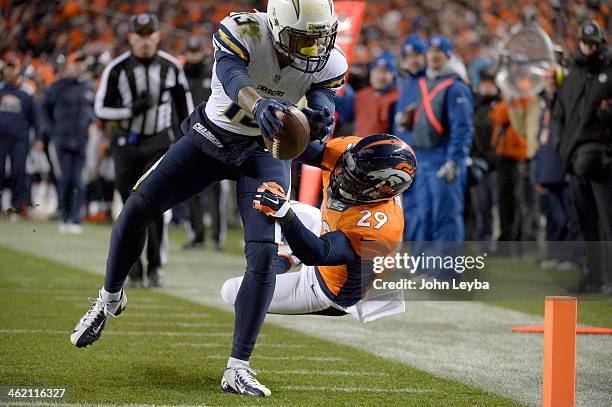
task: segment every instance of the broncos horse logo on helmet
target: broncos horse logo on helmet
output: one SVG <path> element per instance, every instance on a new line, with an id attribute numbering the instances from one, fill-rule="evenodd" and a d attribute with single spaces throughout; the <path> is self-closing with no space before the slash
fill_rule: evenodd
<path id="1" fill-rule="evenodd" d="M 336 163 L 330 178 L 330 186 L 334 197 L 346 203 L 368 202 L 378 202 L 390 199 L 406 191 L 413 181 L 417 166 L 416 156 L 410 146 L 395 136 L 387 134 L 378 134 L 366 137 L 344 152 Z"/>

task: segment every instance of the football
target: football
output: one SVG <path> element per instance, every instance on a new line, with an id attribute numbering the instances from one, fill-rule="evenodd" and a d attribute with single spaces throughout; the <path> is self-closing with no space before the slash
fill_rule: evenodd
<path id="1" fill-rule="evenodd" d="M 274 140 L 266 140 L 266 146 L 275 158 L 281 160 L 290 160 L 296 158 L 302 154 L 308 145 L 310 138 L 310 128 L 306 116 L 296 107 L 292 106 L 284 113 L 280 113 L 279 117 L 283 122 L 283 126 L 280 131 L 279 137 Z"/>

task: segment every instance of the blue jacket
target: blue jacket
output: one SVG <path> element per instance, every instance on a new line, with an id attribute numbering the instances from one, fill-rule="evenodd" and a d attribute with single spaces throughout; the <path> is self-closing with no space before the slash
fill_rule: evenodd
<path id="1" fill-rule="evenodd" d="M 565 177 L 566 172 L 563 164 L 556 150 L 557 141 L 555 132 L 553 127 L 552 112 L 554 108 L 554 99 L 543 111 L 540 119 L 539 144 L 538 152 L 531 162 L 531 169 L 532 183 L 547 186 L 557 186 L 566 184 Z M 548 137 L 544 137 L 543 131 L 548 133 Z"/>
<path id="2" fill-rule="evenodd" d="M 30 128 L 35 129 L 35 119 L 33 97 L 23 87 L 19 86 L 15 87 L 4 83 L 0 83 L 0 139 L 8 138 L 28 140 L 29 132 Z"/>
<path id="3" fill-rule="evenodd" d="M 428 83 L 428 89 L 432 88 L 431 84 L 450 78 L 455 79 L 453 84 L 445 90 L 443 103 L 440 109 L 443 111 L 439 119 L 444 131 L 442 139 L 432 143 L 435 146 L 429 150 L 433 153 L 438 153 L 444 155 L 444 160 L 452 160 L 462 165 L 466 164 L 466 160 L 469 155 L 474 133 L 473 124 L 473 97 L 470 88 L 460 79 L 458 75 L 447 67 L 440 72 L 434 79 L 427 79 Z M 419 102 L 421 106 L 422 96 L 420 88 L 418 92 Z M 421 115 L 425 116 L 424 110 Z"/>
<path id="4" fill-rule="evenodd" d="M 45 92 L 43 104 L 43 113 L 47 122 L 49 135 L 56 147 L 77 151 L 85 148 L 88 132 L 88 128 L 95 120 L 94 107 L 95 88 L 93 82 L 89 81 L 80 82 L 73 78 L 62 78 L 52 84 Z"/>
<path id="5" fill-rule="evenodd" d="M 401 80 L 400 87 L 400 94 L 399 99 L 396 105 L 394 116 L 401 112 L 403 112 L 411 105 L 417 105 L 419 100 L 419 87 L 418 80 L 425 75 L 425 70 L 424 70 L 414 75 L 409 74 Z M 401 129 L 394 121 L 393 134 L 400 138 L 408 144 L 412 144 L 412 137 L 413 131 Z"/>
<path id="6" fill-rule="evenodd" d="M 353 123 L 355 119 L 354 114 L 354 110 L 355 92 L 353 88 L 347 82 L 344 86 L 343 93 L 340 95 L 336 95 L 335 102 L 335 109 L 338 114 L 338 120 L 335 126 L 339 129 L 343 125 L 347 123 Z"/>

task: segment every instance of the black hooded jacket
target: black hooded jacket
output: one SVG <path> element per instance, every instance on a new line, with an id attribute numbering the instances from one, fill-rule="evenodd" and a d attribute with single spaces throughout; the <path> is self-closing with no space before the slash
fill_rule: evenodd
<path id="1" fill-rule="evenodd" d="M 606 49 L 587 59 L 580 51 L 573 60 L 575 64 L 559 92 L 553 115 L 554 125 L 558 142 L 557 149 L 559 155 L 567 170 L 571 173 L 576 173 L 573 168 L 574 162 L 584 152 L 588 154 L 592 150 L 612 151 L 612 134 L 609 113 L 599 109 L 603 99 L 612 99 L 612 56 Z"/>

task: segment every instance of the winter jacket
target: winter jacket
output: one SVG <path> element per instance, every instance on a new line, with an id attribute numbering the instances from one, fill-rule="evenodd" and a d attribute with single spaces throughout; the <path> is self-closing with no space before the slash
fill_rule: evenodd
<path id="1" fill-rule="evenodd" d="M 569 172 L 579 175 L 598 171 L 597 167 L 602 160 L 612 160 L 612 132 L 605 113 L 600 110 L 602 100 L 612 98 L 612 58 L 609 52 L 603 51 L 590 58 L 586 58 L 581 53 L 577 54 L 574 60 L 575 65 L 566 79 L 559 92 L 553 115 L 555 134 L 558 141 L 557 150 L 562 161 Z"/>

